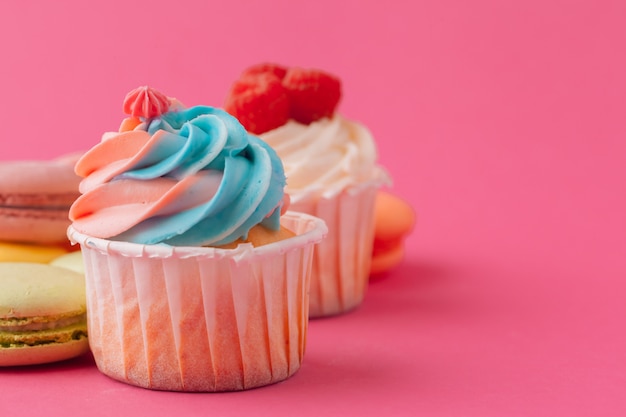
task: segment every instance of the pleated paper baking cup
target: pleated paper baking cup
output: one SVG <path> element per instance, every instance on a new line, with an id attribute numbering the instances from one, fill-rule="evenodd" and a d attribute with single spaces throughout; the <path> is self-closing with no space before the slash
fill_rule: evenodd
<path id="1" fill-rule="evenodd" d="M 295 237 L 256 248 L 247 243 L 231 250 L 205 247 L 175 247 L 163 245 L 144 245 L 93 238 L 79 233 L 70 227 L 69 238 L 80 244 L 84 258 L 86 279 L 88 324 L 90 346 L 99 370 L 110 377 L 133 385 L 158 390 L 215 392 L 243 390 L 271 384 L 288 378 L 299 369 L 304 355 L 308 320 L 308 294 L 314 245 L 321 241 L 327 230 L 323 220 L 304 214 L 289 212 L 282 217 L 282 225 L 296 233 Z"/>
<path id="2" fill-rule="evenodd" d="M 328 228 L 328 235 L 316 248 L 313 260 L 310 293 L 310 318 L 338 315 L 354 309 L 362 303 L 368 286 L 374 236 L 374 214 L 376 195 L 382 185 L 389 182 L 389 178 L 384 170 L 377 169 L 371 180 L 346 187 L 341 191 L 330 196 L 309 197 L 305 198 L 292 197 L 290 208 L 295 211 L 307 213 L 324 220 Z"/>

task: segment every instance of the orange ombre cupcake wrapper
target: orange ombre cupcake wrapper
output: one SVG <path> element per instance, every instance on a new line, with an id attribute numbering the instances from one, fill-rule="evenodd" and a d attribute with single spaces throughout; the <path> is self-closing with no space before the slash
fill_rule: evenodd
<path id="1" fill-rule="evenodd" d="M 95 239 L 70 230 L 70 238 L 81 244 L 87 277 L 88 322 L 92 352 L 101 372 L 113 378 L 130 384 L 152 389 L 180 391 L 233 391 L 263 386 L 286 379 L 299 369 L 304 355 L 308 318 L 308 294 L 314 245 L 323 238 L 326 228 L 322 220 L 307 215 L 289 212 L 283 218 L 283 225 L 296 233 L 295 237 L 256 248 L 247 243 L 232 250 L 208 248 L 173 247 L 161 245 L 144 245 Z"/>

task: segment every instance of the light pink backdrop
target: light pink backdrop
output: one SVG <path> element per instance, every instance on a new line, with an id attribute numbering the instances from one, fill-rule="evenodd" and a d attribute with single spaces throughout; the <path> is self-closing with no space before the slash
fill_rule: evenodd
<path id="1" fill-rule="evenodd" d="M 343 114 L 368 124 L 378 140 L 381 161 L 395 178 L 394 191 L 415 206 L 420 222 L 408 242 L 404 265 L 372 284 L 364 306 L 350 315 L 311 322 L 305 365 L 294 378 L 274 386 L 237 394 L 191 395 L 145 391 L 114 382 L 96 372 L 90 357 L 62 364 L 24 369 L 0 369 L 1 409 L 35 415 L 185 415 L 300 415 L 557 416 L 626 416 L 626 7 L 624 0 L 464 1 L 251 1 L 4 1 L 0 4 L 0 159 L 46 158 L 92 146 L 104 130 L 117 128 L 126 91 L 147 83 L 190 104 L 221 105 L 229 84 L 245 66 L 266 60 L 327 69 L 344 78 Z"/>

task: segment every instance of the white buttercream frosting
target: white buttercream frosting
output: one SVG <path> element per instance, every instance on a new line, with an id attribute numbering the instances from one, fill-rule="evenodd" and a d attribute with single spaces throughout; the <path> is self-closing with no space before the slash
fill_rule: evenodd
<path id="1" fill-rule="evenodd" d="M 309 197 L 321 196 L 328 197 L 335 195 L 349 187 L 374 181 L 382 183 L 389 180 L 386 172 L 376 164 L 377 152 L 374 140 L 369 130 L 360 123 L 349 120 L 338 114 L 330 118 L 324 118 L 307 125 L 291 120 L 283 126 L 260 135 L 263 140 L 273 147 L 282 160 L 287 180 L 286 190 L 294 203 Z"/>

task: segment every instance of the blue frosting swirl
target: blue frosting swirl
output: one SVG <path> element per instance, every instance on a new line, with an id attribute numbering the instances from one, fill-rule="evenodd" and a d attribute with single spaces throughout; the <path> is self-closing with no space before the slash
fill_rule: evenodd
<path id="1" fill-rule="evenodd" d="M 122 155 L 121 159 L 129 161 L 99 183 L 90 186 L 74 204 L 70 213 L 76 230 L 94 236 L 145 244 L 163 243 L 180 246 L 217 246 L 233 242 L 240 238 L 245 238 L 251 228 L 258 224 L 274 230 L 279 230 L 280 206 L 286 181 L 282 163 L 275 151 L 263 141 L 247 132 L 234 117 L 222 110 L 207 106 L 197 106 L 189 108 L 173 110 L 147 120 L 132 132 L 121 132 L 107 139 L 86 153 L 79 163 L 82 170 L 89 173 L 84 181 L 88 181 L 91 176 L 102 176 L 102 170 L 109 170 L 114 162 L 119 164 L 119 160 L 103 163 L 116 145 L 114 141 L 123 142 L 128 134 L 136 134 L 139 129 L 147 132 L 145 142 L 134 155 Z M 171 182 L 181 197 L 165 199 L 166 203 L 159 203 L 159 210 L 146 215 L 154 201 L 142 205 L 133 200 L 133 193 L 128 191 L 129 197 L 119 197 L 119 207 L 127 207 L 125 217 L 137 216 L 138 221 L 126 230 L 113 236 L 96 236 L 104 221 L 117 222 L 115 212 L 108 211 L 112 193 L 119 192 L 115 185 L 128 184 L 135 186 L 164 179 Z M 197 188 L 189 187 L 191 204 L 185 201 L 187 191 L 179 193 L 187 178 L 204 174 L 210 171 L 218 173 L 221 181 L 216 191 L 199 196 Z"/>

